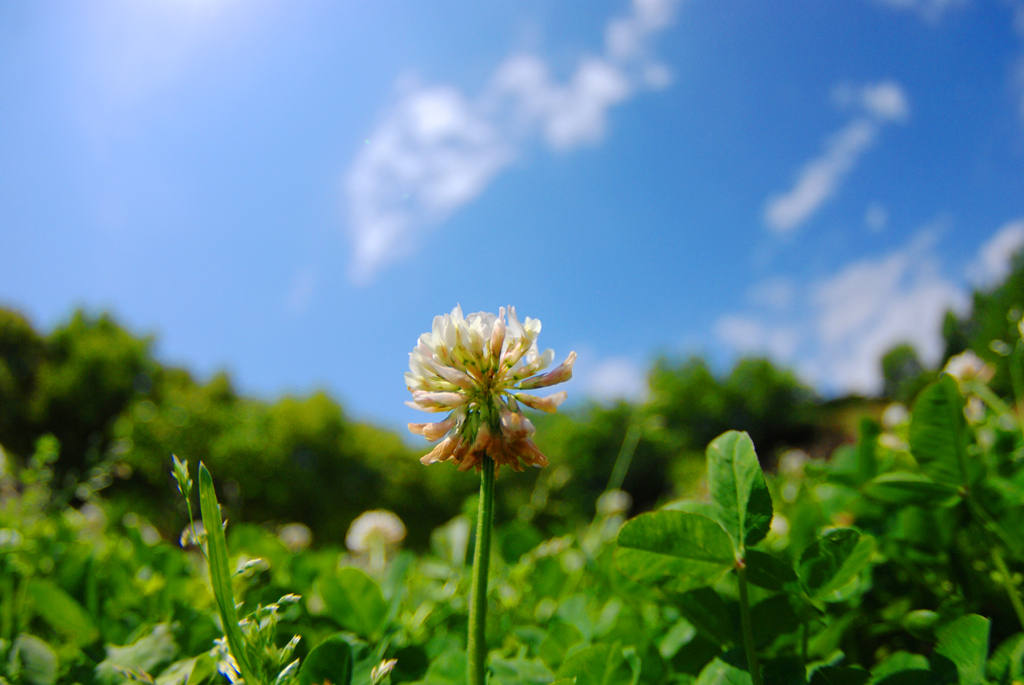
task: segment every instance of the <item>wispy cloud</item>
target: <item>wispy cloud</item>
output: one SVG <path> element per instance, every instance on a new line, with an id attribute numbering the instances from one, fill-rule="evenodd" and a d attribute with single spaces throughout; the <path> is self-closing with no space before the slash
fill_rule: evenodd
<path id="1" fill-rule="evenodd" d="M 874 232 L 880 232 L 887 226 L 889 217 L 888 212 L 884 206 L 877 202 L 871 202 L 868 206 L 865 212 L 865 223 L 870 230 Z"/>
<path id="2" fill-rule="evenodd" d="M 856 110 L 854 118 L 843 128 L 826 140 L 822 154 L 806 163 L 801 170 L 793 187 L 789 191 L 770 197 L 765 207 L 764 218 L 769 228 L 778 233 L 789 233 L 803 224 L 829 199 L 835 194 L 843 181 L 865 151 L 873 145 L 881 128 L 888 123 L 905 122 L 909 115 L 909 105 L 901 87 L 892 80 L 856 89 L 848 86 L 837 87 L 833 98 L 839 106 Z"/>
<path id="3" fill-rule="evenodd" d="M 1011 271 L 1013 257 L 1024 248 L 1024 217 L 1004 224 L 981 248 L 977 257 L 968 268 L 968 277 L 976 285 L 980 287 L 989 287 L 1005 279 Z"/>
<path id="4" fill-rule="evenodd" d="M 670 79 L 668 69 L 652 56 L 652 38 L 670 24 L 678 0 L 634 0 L 630 12 L 607 23 L 603 55 L 583 58 L 566 83 L 553 79 L 544 60 L 534 55 L 513 55 L 500 63 L 478 97 L 469 97 L 452 86 L 411 86 L 380 121 L 354 159 L 343 181 L 349 207 L 349 229 L 353 244 L 351 278 L 360 285 L 369 281 L 381 267 L 415 251 L 418 235 L 479 195 L 501 170 L 513 162 L 524 142 L 539 135 L 551 149 L 560 151 L 600 141 L 606 131 L 608 110 L 642 91 L 666 86 Z"/>
<path id="5" fill-rule="evenodd" d="M 899 10 L 913 11 L 929 21 L 936 21 L 942 18 L 948 11 L 968 4 L 971 0 L 875 0 L 881 4 Z"/>
<path id="6" fill-rule="evenodd" d="M 909 245 L 881 256 L 851 263 L 832 276 L 812 283 L 801 290 L 790 316 L 766 310 L 723 316 L 715 326 L 718 339 L 739 353 L 764 353 L 782 362 L 796 365 L 806 380 L 829 392 L 877 393 L 882 387 L 880 358 L 895 345 L 906 343 L 913 345 L 927 364 L 938 364 L 944 348 L 940 325 L 947 310 L 962 312 L 966 311 L 970 299 L 957 280 L 944 275 L 934 249 L 936 230 L 926 227 Z M 998 243 L 1005 248 L 1010 224 L 979 250 L 980 260 L 991 254 L 1005 255 L 1005 250 L 989 246 Z"/>
<path id="7" fill-rule="evenodd" d="M 932 249 L 931 235 L 925 234 L 910 245 L 879 259 L 859 261 L 812 288 L 812 331 L 818 350 L 817 356 L 809 362 L 807 368 L 820 384 L 843 390 L 864 393 L 879 392 L 882 381 L 880 359 L 890 348 L 908 342 L 915 347 L 926 364 L 938 364 L 944 348 L 941 327 L 945 312 L 951 309 L 962 311 L 967 307 L 967 297 L 960 287 L 942 275 Z"/>
<path id="8" fill-rule="evenodd" d="M 594 364 L 585 366 L 582 371 L 575 374 L 580 379 L 580 386 L 588 397 L 603 401 L 612 401 L 620 399 L 638 401 L 646 398 L 648 391 L 645 372 L 639 364 L 631 359 L 623 357 L 612 357 L 599 360 Z"/>
<path id="9" fill-rule="evenodd" d="M 745 354 L 767 354 L 773 358 L 785 361 L 791 360 L 800 341 L 800 332 L 792 327 L 767 325 L 754 317 L 730 314 L 722 317 L 716 322 L 715 333 L 719 340 L 738 352 Z"/>
<path id="10" fill-rule="evenodd" d="M 284 297 L 284 304 L 287 311 L 292 314 L 303 314 L 307 312 L 314 298 L 318 279 L 318 271 L 309 265 L 301 268 L 295 273 Z"/>

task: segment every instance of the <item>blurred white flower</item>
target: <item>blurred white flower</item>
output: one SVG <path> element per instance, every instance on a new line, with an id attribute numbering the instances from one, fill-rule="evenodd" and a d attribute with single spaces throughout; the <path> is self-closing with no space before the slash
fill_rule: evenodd
<path id="1" fill-rule="evenodd" d="M 902 424 L 909 419 L 910 414 L 906 406 L 900 403 L 896 402 L 887 406 L 881 417 L 881 422 L 884 428 L 890 430 Z"/>
<path id="2" fill-rule="evenodd" d="M 349 527 L 345 540 L 347 548 L 354 553 L 365 553 L 371 551 L 375 544 L 396 545 L 406 537 L 406 529 L 400 518 L 392 512 L 384 510 L 374 510 L 365 512 L 355 519 Z"/>
<path id="3" fill-rule="evenodd" d="M 943 371 L 950 375 L 960 383 L 971 381 L 979 381 L 984 384 L 991 380 L 994 375 L 994 368 L 978 357 L 976 353 L 971 350 L 966 351 L 949 359 Z"/>
<path id="4" fill-rule="evenodd" d="M 964 410 L 965 416 L 970 423 L 974 424 L 981 423 L 986 417 L 985 406 L 982 400 L 974 394 L 967 399 Z"/>
<path id="5" fill-rule="evenodd" d="M 421 459 L 424 465 L 453 459 L 461 472 L 480 465 L 485 454 L 494 459 L 496 466 L 507 465 L 518 471 L 526 464 L 543 467 L 549 462 L 530 438 L 535 429 L 519 408 L 519 403 L 551 414 L 567 398 L 564 391 L 542 398 L 517 392 L 550 386 L 570 380 L 576 355 L 573 351 L 562 364 L 545 374 L 540 374 L 555 358 L 550 348 L 541 353 L 536 343 L 541 327 L 541 321 L 527 317 L 521 324 L 513 307 L 501 309 L 497 315 L 482 311 L 465 317 L 458 305 L 450 314 L 435 317 L 431 331 L 422 335 L 410 356 L 410 371 L 405 374 L 406 384 L 413 396 L 408 406 L 428 412 L 450 412 L 444 421 L 433 423 L 409 424 L 409 430 L 432 441 L 444 438 L 432 451 Z"/>
<path id="6" fill-rule="evenodd" d="M 784 453 L 779 461 L 779 472 L 790 478 L 798 478 L 802 476 L 804 467 L 809 460 L 809 456 L 803 450 L 795 449 L 791 449 Z"/>
<path id="7" fill-rule="evenodd" d="M 626 513 L 632 504 L 632 498 L 628 492 L 616 489 L 604 492 L 598 499 L 596 505 L 597 513 L 603 517 L 609 517 Z"/>
<path id="8" fill-rule="evenodd" d="M 309 527 L 301 523 L 292 523 L 281 526 L 278 530 L 277 536 L 280 542 L 293 554 L 300 552 L 309 547 L 312 541 L 312 533 Z"/>

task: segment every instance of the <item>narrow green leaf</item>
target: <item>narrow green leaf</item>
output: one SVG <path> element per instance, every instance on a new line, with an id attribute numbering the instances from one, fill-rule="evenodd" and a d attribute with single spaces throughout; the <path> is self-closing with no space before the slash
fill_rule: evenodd
<path id="1" fill-rule="evenodd" d="M 352 567 L 347 567 L 321 577 L 319 582 L 320 592 L 330 615 L 342 626 L 364 637 L 370 638 L 376 634 L 387 616 L 388 607 L 376 582 L 359 569 Z"/>
<path id="2" fill-rule="evenodd" d="M 299 685 L 324 685 L 329 682 L 333 685 L 349 685 L 352 679 L 353 663 L 351 645 L 340 635 L 334 635 L 326 639 L 314 648 L 302 662 L 298 676 Z"/>
<path id="3" fill-rule="evenodd" d="M 853 528 L 837 528 L 826 532 L 807 548 L 801 556 L 798 566 L 798 574 L 809 595 L 824 601 L 829 601 L 829 595 L 848 583 L 869 564 L 875 550 L 875 542 L 873 536 L 863 535 Z"/>
<path id="4" fill-rule="evenodd" d="M 968 484 L 969 478 L 967 467 L 967 431 L 963 412 L 964 402 L 955 380 L 950 375 L 943 375 L 940 379 L 922 391 L 914 405 L 909 436 L 910 451 L 925 473 L 936 482 L 956 488 Z"/>
<path id="5" fill-rule="evenodd" d="M 620 643 L 611 644 L 601 643 L 582 649 L 568 656 L 556 673 L 556 678 L 576 678 L 576 685 L 633 685 L 633 670 L 624 655 Z"/>
<path id="6" fill-rule="evenodd" d="M 37 614 L 53 628 L 78 646 L 84 646 L 96 640 L 99 635 L 89 616 L 79 603 L 69 594 L 53 583 L 42 579 L 31 579 L 27 585 L 27 591 L 33 602 Z"/>
<path id="7" fill-rule="evenodd" d="M 925 474 L 897 471 L 881 474 L 865 485 L 863 491 L 864 495 L 870 499 L 887 504 L 900 505 L 926 505 L 951 506 L 959 501 L 957 489 L 949 485 L 935 482 Z"/>
<path id="8" fill-rule="evenodd" d="M 667 590 L 680 592 L 713 584 L 735 565 L 733 547 L 728 535 L 717 522 L 700 515 L 674 511 L 659 511 L 640 515 L 627 523 L 619 533 L 615 561 L 624 574 L 637 581 L 654 584 Z"/>
<path id="9" fill-rule="evenodd" d="M 745 546 L 755 544 L 765 537 L 769 529 L 772 517 L 772 503 L 757 456 L 753 442 L 746 432 L 729 431 L 712 441 L 707 448 L 707 476 L 716 518 L 732 540 L 736 556 L 741 558 Z"/>
<path id="10" fill-rule="evenodd" d="M 984 680 L 985 661 L 988 653 L 989 619 L 976 614 L 969 614 L 959 618 L 936 631 L 937 641 L 935 652 L 949 659 L 956 667 L 961 685 L 976 685 Z"/>
<path id="11" fill-rule="evenodd" d="M 243 678 L 247 684 L 260 685 L 251 666 L 240 627 L 232 588 L 227 547 L 223 529 L 223 524 L 211 474 L 201 461 L 199 468 L 199 496 L 202 519 L 207 535 L 207 552 L 212 588 L 221 616 L 230 651 L 238 664 Z"/>
<path id="12" fill-rule="evenodd" d="M 790 564 L 767 553 L 756 550 L 748 550 L 746 554 L 747 580 L 751 583 L 774 591 L 799 590 L 798 577 Z"/>

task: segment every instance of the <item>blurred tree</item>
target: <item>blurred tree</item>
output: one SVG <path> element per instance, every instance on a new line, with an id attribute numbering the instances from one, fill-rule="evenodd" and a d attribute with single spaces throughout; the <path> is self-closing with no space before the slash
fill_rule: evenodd
<path id="1" fill-rule="evenodd" d="M 38 372 L 44 356 L 44 343 L 24 317 L 17 312 L 0 308 L 0 443 L 16 453 L 25 456 L 32 453 L 37 433 L 34 427 L 30 408 L 31 400 L 36 388 Z"/>
<path id="2" fill-rule="evenodd" d="M 805 444 L 813 439 L 817 399 L 813 391 L 800 383 L 792 372 L 780 369 L 766 359 L 750 358 L 738 360 L 728 376 L 718 379 L 701 358 L 692 357 L 681 362 L 674 362 L 666 358 L 659 359 L 650 373 L 650 409 L 653 414 L 662 417 L 664 429 L 677 449 L 701 453 L 712 439 L 726 430 L 733 429 L 747 431 L 756 444 L 762 459 L 771 464 L 780 448 Z"/>
<path id="3" fill-rule="evenodd" d="M 884 382 L 883 387 L 883 394 L 886 398 L 903 403 L 909 406 L 917 395 L 919 391 L 935 379 L 938 373 L 926 369 L 922 363 L 915 348 L 909 344 L 902 344 L 896 346 L 884 355 L 881 361 Z"/>
<path id="4" fill-rule="evenodd" d="M 36 386 L 30 409 L 38 432 L 55 434 L 61 445 L 61 456 L 57 466 L 57 473 L 79 472 L 100 459 L 108 447 L 109 428 L 136 394 L 138 386 L 144 386 L 155 365 L 150 356 L 151 339 L 135 337 L 119 326 L 106 314 L 94 318 L 78 311 L 69 323 L 56 329 L 45 341 L 45 357 L 38 370 Z"/>

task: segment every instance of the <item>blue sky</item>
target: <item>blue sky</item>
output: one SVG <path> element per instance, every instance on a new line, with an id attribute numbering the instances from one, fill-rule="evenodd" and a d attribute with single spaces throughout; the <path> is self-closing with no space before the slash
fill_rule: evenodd
<path id="1" fill-rule="evenodd" d="M 1024 2 L 1008 0 L 795 0 L 785 3 L 649 0 L 402 3 L 205 0 L 100 0 L 88 3 L 3 3 L 0 15 L 0 298 L 48 330 L 78 307 L 111 312 L 136 332 L 156 334 L 159 358 L 207 374 L 227 368 L 243 391 L 269 398 L 326 387 L 355 416 L 395 426 L 422 417 L 403 405 L 408 352 L 434 316 L 460 303 L 466 312 L 509 305 L 544 322 L 541 345 L 580 353 L 569 395 L 605 398 L 642 395 L 644 370 L 656 354 L 702 353 L 723 368 L 739 353 L 769 354 L 827 393 L 877 390 L 881 352 L 909 341 L 931 362 L 942 352 L 938 325 L 945 310 L 966 308 L 969 290 L 1000 278 L 1010 255 L 1024 244 Z"/>

